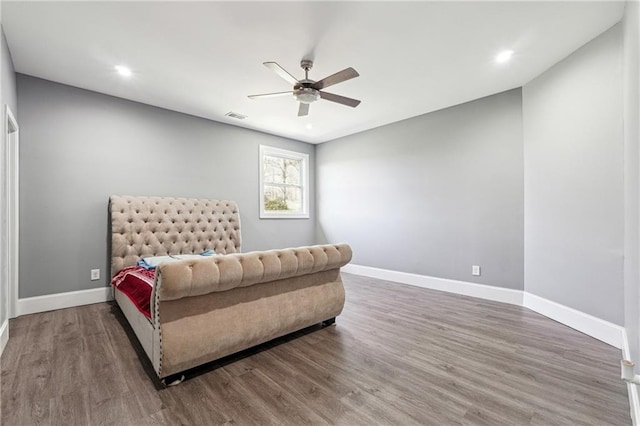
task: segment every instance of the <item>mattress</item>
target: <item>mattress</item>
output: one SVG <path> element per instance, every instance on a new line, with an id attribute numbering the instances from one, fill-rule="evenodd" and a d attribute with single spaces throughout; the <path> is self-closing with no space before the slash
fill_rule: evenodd
<path id="1" fill-rule="evenodd" d="M 114 277 L 111 283 L 116 289 L 128 297 L 140 312 L 150 319 L 150 306 L 151 296 L 153 288 L 155 275 L 155 270 L 148 270 L 140 266 L 132 266 L 121 269 Z"/>

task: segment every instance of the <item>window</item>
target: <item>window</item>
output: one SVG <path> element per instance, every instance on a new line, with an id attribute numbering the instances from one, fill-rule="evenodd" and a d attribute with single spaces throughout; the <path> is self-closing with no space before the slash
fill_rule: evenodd
<path id="1" fill-rule="evenodd" d="M 309 178 L 308 155 L 300 153 L 264 146 L 260 146 L 260 218 L 309 218 L 309 195 L 308 184 Z"/>

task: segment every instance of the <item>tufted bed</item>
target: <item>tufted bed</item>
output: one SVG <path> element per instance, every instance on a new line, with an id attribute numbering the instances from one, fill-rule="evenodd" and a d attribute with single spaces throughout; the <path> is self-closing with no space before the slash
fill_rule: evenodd
<path id="1" fill-rule="evenodd" d="M 130 324 L 161 380 L 186 370 L 318 323 L 331 323 L 343 310 L 345 294 L 339 269 L 351 260 L 351 248 L 345 244 L 312 246 L 288 249 L 241 253 L 240 219 L 236 203 L 232 201 L 178 198 L 111 196 L 110 200 L 111 240 L 111 276 L 115 277 L 132 268 L 143 258 L 152 256 L 193 254 L 213 250 L 218 255 L 165 262 L 158 265 L 145 298 L 149 308 L 148 317 L 133 298 L 116 287 L 114 291 L 115 299 Z"/>

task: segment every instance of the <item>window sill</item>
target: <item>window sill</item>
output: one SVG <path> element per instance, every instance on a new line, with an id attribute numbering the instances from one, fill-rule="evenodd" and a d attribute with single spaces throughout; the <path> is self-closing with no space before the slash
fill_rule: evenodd
<path id="1" fill-rule="evenodd" d="M 309 219 L 309 213 L 260 213 L 260 219 Z"/>

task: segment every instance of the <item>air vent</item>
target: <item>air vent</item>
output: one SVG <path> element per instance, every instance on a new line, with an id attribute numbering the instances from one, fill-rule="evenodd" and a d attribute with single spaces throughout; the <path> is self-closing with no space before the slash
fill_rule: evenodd
<path id="1" fill-rule="evenodd" d="M 243 120 L 247 118 L 247 116 L 245 115 L 233 112 L 229 112 L 225 114 L 225 115 L 229 117 L 238 119 Z"/>

